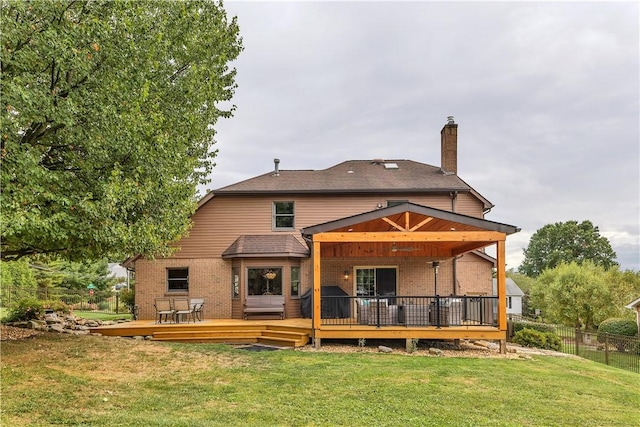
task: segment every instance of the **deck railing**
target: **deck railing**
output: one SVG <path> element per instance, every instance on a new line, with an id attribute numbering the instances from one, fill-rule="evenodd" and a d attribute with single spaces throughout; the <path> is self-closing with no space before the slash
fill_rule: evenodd
<path id="1" fill-rule="evenodd" d="M 472 296 L 396 296 L 321 296 L 321 325 L 367 325 L 380 327 L 391 326 L 403 326 L 410 327 L 431 326 L 440 327 L 475 325 L 484 326 L 494 326 L 498 323 L 495 315 L 498 297 Z"/>

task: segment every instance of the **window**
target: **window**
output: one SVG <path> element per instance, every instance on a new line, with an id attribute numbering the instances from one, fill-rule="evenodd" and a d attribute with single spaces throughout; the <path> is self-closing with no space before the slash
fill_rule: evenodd
<path id="1" fill-rule="evenodd" d="M 240 297 L 240 287 L 239 268 L 237 267 L 233 267 L 232 270 L 232 298 L 236 299 Z"/>
<path id="2" fill-rule="evenodd" d="M 274 230 L 287 230 L 294 229 L 294 201 L 288 201 L 286 202 L 273 202 L 273 226 L 272 224 Z"/>
<path id="3" fill-rule="evenodd" d="M 387 200 L 387 207 L 390 207 L 402 204 L 408 202 L 408 200 Z"/>
<path id="4" fill-rule="evenodd" d="M 397 269 L 394 267 L 356 267 L 356 294 L 359 296 L 396 296 Z"/>
<path id="5" fill-rule="evenodd" d="M 291 289 L 290 287 L 291 296 L 294 297 L 298 297 L 300 294 L 300 288 L 299 290 L 300 282 L 300 267 L 295 266 L 297 267 L 291 267 L 291 276 L 290 281 Z"/>
<path id="6" fill-rule="evenodd" d="M 247 291 L 249 296 L 254 295 L 283 295 L 282 288 L 282 268 L 278 267 L 266 267 L 262 268 L 247 268 Z"/>
<path id="7" fill-rule="evenodd" d="M 512 309 L 513 308 L 512 305 L 512 297 L 510 296 L 508 297 L 507 298 L 507 305 L 508 309 Z"/>
<path id="8" fill-rule="evenodd" d="M 168 292 L 188 292 L 189 287 L 188 282 L 188 268 L 167 268 L 167 288 Z"/>

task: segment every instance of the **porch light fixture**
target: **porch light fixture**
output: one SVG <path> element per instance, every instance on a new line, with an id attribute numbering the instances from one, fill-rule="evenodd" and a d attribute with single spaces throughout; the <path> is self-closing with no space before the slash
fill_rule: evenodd
<path id="1" fill-rule="evenodd" d="M 432 264 L 432 265 L 434 269 L 434 289 L 436 297 L 438 295 L 437 286 L 438 271 L 439 267 L 439 263 L 438 261 L 434 261 Z"/>
<path id="2" fill-rule="evenodd" d="M 348 280 L 349 278 L 349 272 L 348 270 L 344 270 L 344 280 Z"/>

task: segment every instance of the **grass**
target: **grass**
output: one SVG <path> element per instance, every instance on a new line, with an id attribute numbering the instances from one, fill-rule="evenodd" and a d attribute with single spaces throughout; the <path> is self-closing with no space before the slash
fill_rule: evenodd
<path id="1" fill-rule="evenodd" d="M 290 350 L 254 353 L 221 345 L 164 343 L 104 337 L 44 334 L 30 340 L 2 342 L 2 410 L 0 425 L 7 426 L 75 425 L 80 426 L 326 426 L 330 425 L 363 426 L 419 425 L 424 426 L 629 426 L 638 424 L 640 401 L 639 375 L 581 359 L 536 356 L 533 360 L 497 358 L 445 358 L 364 352 L 344 353 L 305 352 Z"/>
<path id="2" fill-rule="evenodd" d="M 74 310 L 73 313 L 74 316 L 83 318 L 91 320 L 108 320 L 127 319 L 131 319 L 131 314 L 125 313 L 121 313 L 117 314 L 113 313 L 108 313 L 92 311 L 86 311 Z"/>

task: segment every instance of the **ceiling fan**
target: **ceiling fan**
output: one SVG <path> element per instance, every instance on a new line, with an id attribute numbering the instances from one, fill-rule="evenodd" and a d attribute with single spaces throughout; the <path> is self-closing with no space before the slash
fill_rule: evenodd
<path id="1" fill-rule="evenodd" d="M 391 247 L 391 252 L 410 252 L 419 250 L 419 248 L 413 247 L 407 246 L 409 247 L 400 247 L 396 246 L 395 242 L 394 242 Z"/>

